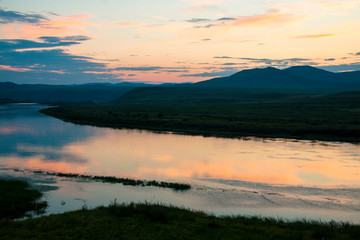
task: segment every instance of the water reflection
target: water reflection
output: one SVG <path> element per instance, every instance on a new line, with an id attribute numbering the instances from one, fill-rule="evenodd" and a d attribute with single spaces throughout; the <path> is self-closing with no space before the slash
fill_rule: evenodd
<path id="1" fill-rule="evenodd" d="M 2 163 L 10 167 L 14 167 L 67 172 L 87 173 L 105 175 L 113 175 L 121 177 L 166 179 L 177 180 L 205 178 L 216 179 L 229 179 L 276 184 L 300 185 L 313 186 L 318 185 L 325 186 L 344 185 L 359 186 L 360 180 L 360 156 L 359 145 L 343 143 L 331 143 L 304 141 L 295 141 L 252 139 L 228 139 L 209 137 L 164 134 L 135 130 L 120 130 L 80 126 L 67 123 L 36 113 L 41 106 L 36 105 L 10 108 L 0 111 L 0 134 L 5 141 L 1 141 L 0 148 L 0 157 Z M 22 116 L 21 111 L 25 112 Z"/>
<path id="2" fill-rule="evenodd" d="M 360 222 L 360 146 L 352 144 L 304 141 L 292 141 L 261 139 L 234 139 L 166 134 L 135 130 L 118 130 L 75 125 L 39 114 L 38 110 L 44 107 L 40 105 L 9 105 L 0 107 L 0 176 L 9 175 L 17 177 L 26 177 L 44 185 L 45 180 L 51 189 L 58 189 L 48 193 L 49 213 L 56 213 L 80 208 L 85 202 L 89 207 L 108 203 L 116 198 L 119 202 L 142 201 L 169 203 L 222 214 L 226 213 L 257 214 L 290 217 L 305 217 L 312 216 L 316 219 L 323 216 L 327 218 Z M 89 182 L 81 182 L 52 177 L 32 176 L 30 172 L 12 171 L 13 168 L 105 175 L 146 179 L 181 181 L 190 181 L 193 187 L 190 191 L 180 193 L 165 189 L 135 187 Z M 63 200 L 67 205 L 60 205 Z"/>
<path id="3" fill-rule="evenodd" d="M 118 175 L 126 175 L 138 177 L 155 177 L 176 179 L 181 178 L 212 178 L 235 179 L 258 182 L 315 185 L 350 185 L 358 185 L 360 181 L 359 146 L 349 144 L 333 144 L 329 146 L 311 144 L 304 142 L 267 141 L 249 141 L 238 139 L 205 138 L 200 136 L 186 136 L 122 130 L 98 129 L 102 132 L 101 136 L 91 137 L 85 141 L 70 144 L 73 148 L 81 149 L 80 156 L 89 160 L 89 171 L 98 171 Z"/>
<path id="4" fill-rule="evenodd" d="M 90 136 L 94 136 L 94 132 L 92 128 L 86 127 L 78 127 L 72 124 L 63 122 L 59 120 L 48 117 L 37 112 L 46 106 L 35 104 L 14 104 L 12 105 L 0 105 L 0 157 L 1 163 L 14 167 L 21 168 L 45 168 L 49 170 L 64 171 L 71 171 L 82 166 L 86 165 L 88 160 L 80 157 L 75 151 L 66 151 L 67 147 L 70 143 L 84 140 Z"/>

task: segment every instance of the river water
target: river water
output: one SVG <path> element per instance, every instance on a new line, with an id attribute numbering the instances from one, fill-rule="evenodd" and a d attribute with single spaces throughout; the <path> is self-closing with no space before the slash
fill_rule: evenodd
<path id="1" fill-rule="evenodd" d="M 205 211 L 219 215 L 229 215 L 244 214 L 278 217 L 289 219 L 313 219 L 345 221 L 360 223 L 360 145 L 347 143 L 251 138 L 233 139 L 184 135 L 136 130 L 101 128 L 71 124 L 37 112 L 46 106 L 35 104 L 0 105 L 0 176 L 8 178 L 20 178 L 28 180 L 38 188 L 46 192 L 46 198 L 50 205 L 46 214 L 59 213 L 84 207 L 107 205 L 115 200 L 119 202 L 151 202 L 168 204 Z M 149 180 L 162 180 L 174 182 L 186 182 L 192 185 L 192 190 L 181 192 L 153 187 L 138 187 L 115 184 L 83 181 L 36 174 L 34 170 L 126 177 Z"/>

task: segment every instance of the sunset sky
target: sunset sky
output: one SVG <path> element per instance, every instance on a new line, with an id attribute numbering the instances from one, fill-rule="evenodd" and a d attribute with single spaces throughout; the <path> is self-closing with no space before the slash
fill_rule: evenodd
<path id="1" fill-rule="evenodd" d="M 332 71 L 341 71 L 360 70 L 360 0 L 247 0 L 134 0 L 130 1 L 122 0 L 0 0 L 0 81 L 8 81 L 19 83 L 76 84 L 88 82 L 106 82 L 115 83 L 127 81 L 159 83 L 164 82 L 194 82 L 221 76 L 227 76 L 243 69 L 270 66 L 282 68 L 298 65 L 309 65 Z"/>

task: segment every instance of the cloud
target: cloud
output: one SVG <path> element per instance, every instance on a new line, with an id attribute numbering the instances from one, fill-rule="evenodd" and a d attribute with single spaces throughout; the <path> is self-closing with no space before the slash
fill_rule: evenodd
<path id="1" fill-rule="evenodd" d="M 184 68 L 153 66 L 137 66 L 109 68 L 107 65 L 93 58 L 75 55 L 58 48 L 71 45 L 78 44 L 89 39 L 87 36 L 78 35 L 80 36 L 55 37 L 51 36 L 41 36 L 35 41 L 20 39 L 6 39 L 0 40 L 0 79 L 21 83 L 47 83 L 54 81 L 55 85 L 57 82 L 70 84 L 73 83 L 96 82 L 107 80 L 105 82 L 124 80 L 124 77 L 134 77 L 136 72 L 163 73 L 186 73 L 190 71 Z"/>
<path id="2" fill-rule="evenodd" d="M 44 36 L 37 39 L 40 41 L 34 41 L 19 39 L 12 39 L 0 40 L 0 50 L 1 54 L 0 61 L 0 78 L 5 80 L 23 83 L 26 82 L 40 82 L 47 83 L 51 80 L 72 83 L 89 82 L 101 79 L 106 75 L 98 75 L 86 72 L 99 70 L 106 68 L 106 64 L 95 62 L 93 58 L 69 54 L 61 49 L 51 49 L 55 47 L 69 46 L 88 39 L 86 36 L 53 37 Z"/>
<path id="3" fill-rule="evenodd" d="M 226 59 L 231 59 L 234 57 L 226 56 L 216 56 L 212 58 Z"/>
<path id="4" fill-rule="evenodd" d="M 238 65 L 240 63 L 232 63 L 228 62 L 230 63 L 224 63 L 221 65 L 228 66 Z"/>
<path id="5" fill-rule="evenodd" d="M 350 71 L 360 71 L 360 62 L 356 62 L 354 63 L 347 64 L 333 65 L 327 65 L 317 66 L 320 68 L 329 71 L 337 72 Z"/>
<path id="6" fill-rule="evenodd" d="M 82 35 L 76 35 L 76 36 L 58 37 L 51 37 L 43 36 L 38 38 L 46 42 L 50 42 L 52 43 L 66 41 L 86 41 L 91 39 L 90 37 Z"/>
<path id="7" fill-rule="evenodd" d="M 90 26 L 95 27 L 100 25 L 94 24 L 89 22 L 88 19 L 92 17 L 92 15 L 79 15 L 67 16 L 59 16 L 53 15 L 53 19 L 42 19 L 35 23 L 31 22 L 13 23 L 6 24 L 2 29 L 2 35 L 7 38 L 37 38 L 43 36 L 56 36 L 60 37 L 68 35 L 84 35 L 88 33 L 84 28 Z"/>
<path id="8" fill-rule="evenodd" d="M 139 71 L 144 72 L 149 71 L 153 71 L 162 69 L 162 67 L 117 67 L 119 68 L 115 68 L 112 70 L 116 70 L 131 71 Z"/>
<path id="9" fill-rule="evenodd" d="M 217 21 L 232 21 L 236 20 L 236 18 L 230 17 L 225 17 L 217 19 Z"/>
<path id="10" fill-rule="evenodd" d="M 193 19 L 186 20 L 186 22 L 197 23 L 201 22 L 205 22 L 212 21 L 210 19 L 200 18 L 191 18 Z"/>
<path id="11" fill-rule="evenodd" d="M 335 61 L 337 59 L 333 58 L 330 58 L 326 59 L 323 60 L 327 61 Z"/>
<path id="12" fill-rule="evenodd" d="M 302 39 L 307 39 L 318 38 L 329 37 L 334 36 L 337 34 L 329 33 L 327 34 L 322 34 L 306 35 L 301 35 L 293 37 L 293 38 Z"/>
<path id="13" fill-rule="evenodd" d="M 120 67 L 112 69 L 110 70 L 115 71 L 124 71 L 143 72 L 149 72 L 158 71 L 172 73 L 183 72 L 187 72 L 190 70 L 179 68 L 163 67 L 157 66 L 144 66 L 140 67 Z"/>
<path id="14" fill-rule="evenodd" d="M 105 67 L 105 64 L 92 62 L 92 58 L 80 56 L 72 55 L 65 52 L 61 49 L 53 49 L 51 50 L 43 50 L 21 51 L 8 51 L 2 52 L 0 60 L 0 65 L 11 66 L 18 68 L 28 68 L 34 71 L 47 71 L 52 70 L 57 71 L 62 70 L 66 72 L 72 72 L 70 73 L 81 72 L 87 70 L 93 70 L 97 68 L 101 68 Z"/>
<path id="15" fill-rule="evenodd" d="M 0 22 L 1 24 L 5 24 L 17 22 L 32 23 L 37 23 L 41 21 L 48 20 L 47 18 L 39 14 L 25 13 L 20 12 L 16 11 L 7 11 L 2 8 L 0 8 Z"/>
<path id="16" fill-rule="evenodd" d="M 227 70 L 223 71 L 220 71 L 206 72 L 191 74 L 183 74 L 178 77 L 223 77 L 231 75 L 235 73 L 237 71 L 235 70 Z"/>
<path id="17" fill-rule="evenodd" d="M 270 24 L 274 24 L 279 25 L 298 19 L 299 17 L 289 13 L 285 13 L 278 10 L 270 10 L 264 14 L 255 15 L 246 17 L 241 17 L 235 20 L 234 21 L 234 25 L 238 26 L 240 25 L 244 26 L 245 25 L 249 25 Z"/>
<path id="18" fill-rule="evenodd" d="M 209 25 L 198 26 L 194 26 L 194 28 L 209 28 L 217 26 L 216 24 L 207 24 Z"/>
<path id="19" fill-rule="evenodd" d="M 259 58 L 235 57 L 227 56 L 226 56 L 216 56 L 212 58 L 219 59 L 227 59 L 238 60 L 241 62 L 237 63 L 224 63 L 220 65 L 227 65 L 232 66 L 230 65 L 245 64 L 250 64 L 258 66 L 268 66 L 281 67 L 279 68 L 286 67 L 296 65 L 317 65 L 317 63 L 313 62 L 312 59 L 304 58 L 291 58 L 279 59 Z"/>
<path id="20" fill-rule="evenodd" d="M 166 70 L 167 69 L 163 70 L 163 72 L 174 73 L 178 73 L 189 72 L 189 70 L 183 69 L 170 69 Z"/>
<path id="21" fill-rule="evenodd" d="M 263 14 L 259 14 L 250 16 L 232 17 L 225 17 L 212 20 L 207 19 L 195 18 L 186 21 L 195 24 L 205 22 L 211 22 L 206 25 L 195 25 L 194 28 L 199 28 L 222 27 L 246 26 L 254 26 L 279 25 L 283 25 L 293 21 L 295 21 L 303 18 L 302 16 L 298 16 L 290 13 L 286 13 L 281 11 L 272 9 Z"/>
<path id="22" fill-rule="evenodd" d="M 9 66 L 1 65 L 0 66 L 0 71 L 3 70 L 8 71 L 23 72 L 32 71 L 31 69 L 27 68 L 18 68 Z"/>
<path id="23" fill-rule="evenodd" d="M 78 44 L 82 41 L 88 40 L 89 38 L 85 36 L 74 36 L 59 38 L 61 37 L 52 37 L 44 36 L 37 39 L 41 40 L 41 42 L 21 39 L 4 39 L 0 40 L 0 52 L 9 51 L 11 51 L 23 49 L 46 48 L 50 48 L 64 46 L 68 46 Z"/>

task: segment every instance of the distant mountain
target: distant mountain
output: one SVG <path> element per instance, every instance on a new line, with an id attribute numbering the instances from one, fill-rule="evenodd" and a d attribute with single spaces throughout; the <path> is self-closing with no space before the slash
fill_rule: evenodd
<path id="1" fill-rule="evenodd" d="M 324 80 L 333 79 L 336 77 L 336 73 L 331 72 L 321 69 L 309 66 L 295 66 L 288 68 L 283 70 L 283 71 L 298 77 L 307 79 L 320 80 Z"/>
<path id="2" fill-rule="evenodd" d="M 8 98 L 0 98 L 0 104 L 6 104 L 15 103 L 17 102 L 13 100 Z"/>
<path id="3" fill-rule="evenodd" d="M 160 104 L 161 103 L 219 103 L 270 100 L 275 100 L 292 97 L 301 97 L 322 96 L 343 91 L 349 91 L 360 90 L 360 72 L 338 73 L 329 72 L 324 70 L 308 66 L 298 66 L 289 68 L 282 70 L 271 67 L 261 69 L 259 68 L 244 70 L 227 77 L 216 78 L 191 84 L 168 86 L 161 86 L 140 88 L 136 88 L 130 91 L 113 101 L 117 103 L 137 103 L 141 104 L 152 103 Z"/>
<path id="4" fill-rule="evenodd" d="M 360 71 L 349 73 L 335 73 L 309 66 L 296 66 L 281 70 L 271 67 L 260 69 L 260 68 L 244 70 L 227 77 L 216 78 L 196 83 L 194 85 L 198 87 L 228 87 L 251 88 L 296 89 L 327 88 L 342 88 L 347 89 L 356 88 L 360 88 Z"/>
<path id="5" fill-rule="evenodd" d="M 0 98 L 5 99 L 10 99 L 17 102 L 30 102 L 53 103 L 87 102 L 107 102 L 115 99 L 138 86 L 146 86 L 146 84 L 126 84 L 128 83 L 120 84 L 93 84 L 71 85 L 55 85 L 33 84 L 17 84 L 9 82 L 0 82 Z"/>

